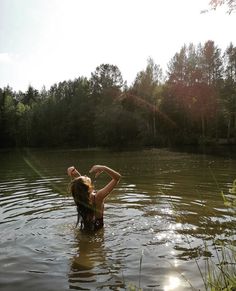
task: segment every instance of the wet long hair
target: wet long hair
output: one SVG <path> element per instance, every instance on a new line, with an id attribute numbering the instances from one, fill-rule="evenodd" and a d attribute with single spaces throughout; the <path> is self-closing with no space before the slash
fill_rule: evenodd
<path id="1" fill-rule="evenodd" d="M 86 230 L 93 230 L 94 226 L 94 203 L 89 199 L 90 195 L 90 194 L 93 190 L 93 186 L 87 181 L 82 177 L 78 177 L 71 182 L 71 192 L 74 199 L 75 205 L 76 203 L 78 217 L 76 226 L 80 223 L 80 228 Z"/>

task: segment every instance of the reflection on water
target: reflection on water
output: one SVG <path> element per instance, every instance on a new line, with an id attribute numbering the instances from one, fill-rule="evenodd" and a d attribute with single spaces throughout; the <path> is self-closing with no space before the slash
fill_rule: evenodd
<path id="1" fill-rule="evenodd" d="M 92 289 L 92 283 L 96 283 L 96 277 L 95 266 L 103 263 L 100 260 L 104 261 L 106 257 L 103 246 L 104 235 L 98 236 L 98 232 L 94 235 L 83 233 L 78 232 L 76 235 L 76 239 L 78 240 L 77 253 L 73 257 L 71 261 L 71 271 L 69 275 L 70 288 L 73 289 L 73 287 L 77 282 L 82 288 L 82 285 L 88 286 L 88 282 Z"/>
<path id="2" fill-rule="evenodd" d="M 195 260 L 204 274 L 206 258 L 214 260 L 216 252 L 216 243 L 232 241 L 235 237 L 235 211 L 224 205 L 220 192 L 223 191 L 227 197 L 232 197 L 232 183 L 235 178 L 236 163 L 235 159 L 173 152 L 162 150 L 150 150 L 135 152 L 81 151 L 44 150 L 42 151 L 34 150 L 21 152 L 0 151 L 0 230 L 1 234 L 0 245 L 0 288 L 7 291 L 20 290 L 126 290 L 130 287 L 141 287 L 145 290 L 174 291 L 191 290 L 191 285 L 198 290 L 204 290 L 204 285 Z M 120 171 L 123 176 L 121 182 L 107 200 L 105 211 L 105 228 L 95 234 L 83 233 L 75 229 L 76 213 L 73 201 L 67 192 L 68 184 L 65 169 L 72 164 L 78 166 L 81 171 L 86 173 L 92 164 L 106 164 Z M 101 187 L 108 180 L 104 174 L 96 182 L 96 187 Z"/>
<path id="3" fill-rule="evenodd" d="M 164 285 L 164 291 L 168 291 L 175 290 L 180 286 L 181 282 L 182 281 L 178 278 L 180 277 L 170 276 L 169 275 L 166 285 Z"/>
<path id="4" fill-rule="evenodd" d="M 111 286 L 118 288 L 124 288 L 125 287 L 121 276 L 119 279 L 118 275 L 121 271 L 122 263 L 118 260 L 113 261 L 110 257 L 109 250 L 106 249 L 104 239 L 104 230 L 100 230 L 95 234 L 80 232 L 79 230 L 75 230 L 75 235 L 77 243 L 77 250 L 71 260 L 71 269 L 68 276 L 69 278 L 69 289 L 81 289 L 85 290 L 89 288 L 91 290 L 99 289 L 103 290 L 108 287 Z"/>

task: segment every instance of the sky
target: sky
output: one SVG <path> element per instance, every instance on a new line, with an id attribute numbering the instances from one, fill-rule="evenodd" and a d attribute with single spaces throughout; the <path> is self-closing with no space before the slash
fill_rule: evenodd
<path id="1" fill-rule="evenodd" d="M 40 91 L 44 85 L 48 90 L 53 84 L 81 77 L 89 78 L 99 65 L 107 63 L 117 66 L 128 86 L 133 83 L 138 72 L 146 68 L 148 58 L 152 58 L 156 64 L 160 65 L 164 72 L 167 70 L 167 65 L 184 44 L 202 44 L 211 39 L 223 52 L 231 42 L 236 46 L 236 11 L 228 15 L 226 7 L 221 7 L 214 11 L 200 12 L 209 8 L 209 0 L 0 0 L 0 89 L 8 85 L 16 91 L 26 91 L 29 85 Z"/>

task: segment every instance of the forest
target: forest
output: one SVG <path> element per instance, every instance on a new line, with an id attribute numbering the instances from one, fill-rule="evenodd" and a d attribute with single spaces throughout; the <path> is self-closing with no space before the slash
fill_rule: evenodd
<path id="1" fill-rule="evenodd" d="M 204 43 L 183 45 L 179 52 L 175 54 L 168 64 L 168 68 L 165 74 L 160 66 L 154 63 L 153 59 L 149 58 L 145 69 L 137 73 L 132 85 L 127 86 L 118 67 L 111 64 L 100 64 L 91 75 L 90 79 L 79 75 L 75 80 L 63 81 L 53 85 L 47 91 L 44 86 L 40 92 L 30 85 L 26 92 L 16 92 L 9 86 L 0 89 L 0 147 L 53 147 L 57 146 L 86 147 L 164 146 L 179 145 L 224 144 L 236 144 L 236 48 L 231 42 L 224 52 L 215 45 L 214 41 L 210 40 Z"/>

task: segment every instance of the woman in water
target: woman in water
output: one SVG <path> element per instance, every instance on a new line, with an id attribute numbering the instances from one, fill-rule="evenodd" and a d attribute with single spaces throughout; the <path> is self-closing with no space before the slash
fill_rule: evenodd
<path id="1" fill-rule="evenodd" d="M 78 217 L 77 226 L 80 220 L 81 224 L 81 229 L 88 230 L 97 230 L 103 227 L 104 202 L 109 193 L 112 191 L 119 181 L 121 176 L 118 172 L 106 166 L 100 165 L 94 165 L 89 172 L 92 174 L 95 173 L 95 178 L 103 172 L 106 172 L 111 178 L 111 180 L 106 186 L 99 190 L 95 191 L 92 183 L 90 178 L 86 176 L 82 176 L 76 169 L 76 168 L 72 166 L 67 169 L 68 175 L 73 179 L 71 183 L 71 192 L 77 207 Z"/>

